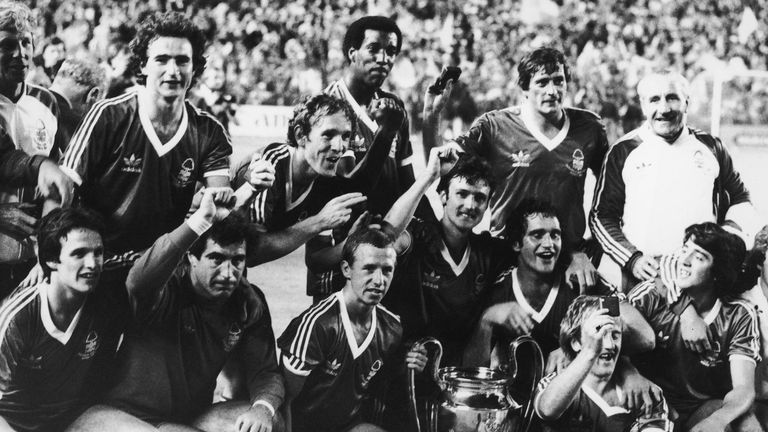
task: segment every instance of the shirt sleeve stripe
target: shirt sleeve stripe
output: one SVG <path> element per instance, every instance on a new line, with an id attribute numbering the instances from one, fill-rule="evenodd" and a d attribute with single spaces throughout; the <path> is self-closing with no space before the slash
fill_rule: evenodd
<path id="1" fill-rule="evenodd" d="M 4 341 L 8 328 L 16 315 L 28 304 L 34 299 L 38 291 L 38 284 L 24 289 L 18 292 L 10 298 L 6 304 L 0 310 L 0 346 Z"/>
<path id="2" fill-rule="evenodd" d="M 313 307 L 304 314 L 299 325 L 295 336 L 294 336 L 289 349 L 291 356 L 295 357 L 302 362 L 306 362 L 306 354 L 312 334 L 312 330 L 318 318 L 325 312 L 331 308 L 338 297 L 334 295 L 327 298 Z"/>

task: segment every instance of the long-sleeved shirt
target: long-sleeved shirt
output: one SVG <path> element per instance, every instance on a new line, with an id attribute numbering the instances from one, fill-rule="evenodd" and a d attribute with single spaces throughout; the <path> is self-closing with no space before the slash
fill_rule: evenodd
<path id="1" fill-rule="evenodd" d="M 187 266 L 179 263 L 197 236 L 186 223 L 174 231 L 161 237 L 134 265 L 126 283 L 134 313 L 134 325 L 126 334 L 118 364 L 118 383 L 109 393 L 107 402 L 146 420 L 188 422 L 210 406 L 218 374 L 233 355 L 244 366 L 251 402 L 264 401 L 277 410 L 284 398 L 284 385 L 278 365 L 271 319 L 263 293 L 245 280 L 221 308 L 209 307 L 194 293 Z M 246 303 L 240 294 L 241 289 L 254 289 L 263 304 L 260 319 L 248 328 L 238 319 Z"/>

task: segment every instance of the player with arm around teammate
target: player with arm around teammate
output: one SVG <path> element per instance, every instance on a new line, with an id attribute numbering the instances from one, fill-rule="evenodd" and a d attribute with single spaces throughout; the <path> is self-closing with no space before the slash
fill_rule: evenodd
<path id="1" fill-rule="evenodd" d="M 547 426 L 556 431 L 616 432 L 625 431 L 672 432 L 672 423 L 668 418 L 668 409 L 663 398 L 655 403 L 649 414 L 639 410 L 630 411 L 621 406 L 622 385 L 614 375 L 622 343 L 622 317 L 612 316 L 601 305 L 601 298 L 593 296 L 579 296 L 569 306 L 560 328 L 560 347 L 571 362 L 564 370 L 549 374 L 540 381 L 534 401 L 534 410 Z"/>

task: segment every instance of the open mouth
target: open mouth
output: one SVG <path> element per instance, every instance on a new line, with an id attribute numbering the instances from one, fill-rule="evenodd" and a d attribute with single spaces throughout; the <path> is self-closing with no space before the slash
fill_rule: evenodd
<path id="1" fill-rule="evenodd" d="M 691 274 L 691 273 L 688 269 L 682 268 L 678 270 L 678 277 L 682 279 L 689 277 Z"/>
<path id="2" fill-rule="evenodd" d="M 97 280 L 99 277 L 99 273 L 95 272 L 85 272 L 80 274 L 80 278 L 86 280 Z"/>
<path id="3" fill-rule="evenodd" d="M 546 252 L 541 252 L 535 255 L 538 257 L 544 260 L 550 260 L 555 258 L 555 253 L 552 251 L 544 251 Z"/>
<path id="4" fill-rule="evenodd" d="M 601 353 L 599 357 L 598 358 L 603 361 L 610 361 L 614 360 L 617 356 L 617 353 L 614 351 L 610 351 L 612 352 L 607 352 Z"/>

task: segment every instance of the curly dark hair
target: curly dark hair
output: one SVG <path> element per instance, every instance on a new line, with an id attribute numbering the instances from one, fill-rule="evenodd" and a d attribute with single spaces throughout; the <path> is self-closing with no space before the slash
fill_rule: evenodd
<path id="1" fill-rule="evenodd" d="M 36 233 L 38 244 L 38 260 L 46 278 L 50 276 L 52 270 L 46 262 L 58 262 L 62 247 L 61 240 L 66 238 L 71 231 L 78 229 L 87 229 L 97 232 L 103 239 L 104 231 L 104 225 L 100 216 L 92 210 L 86 208 L 75 207 L 71 208 L 62 208 L 54 209 L 40 220 Z"/>
<path id="2" fill-rule="evenodd" d="M 402 45 L 402 33 L 395 21 L 390 18 L 383 16 L 365 16 L 355 21 L 348 27 L 343 40 L 342 50 L 345 57 L 349 62 L 350 60 L 348 55 L 350 48 L 354 48 L 359 49 L 363 41 L 365 32 L 368 29 L 391 33 L 395 33 L 397 37 L 396 54 L 400 53 Z"/>
<path id="3" fill-rule="evenodd" d="M 743 240 L 736 235 L 726 231 L 720 226 L 712 222 L 690 225 L 685 231 L 684 242 L 691 240 L 712 255 L 713 259 L 712 269 L 711 269 L 717 298 L 728 299 L 735 297 L 742 292 L 743 287 L 738 286 L 736 282 L 746 256 L 746 248 Z"/>
<path id="4" fill-rule="evenodd" d="M 205 249 L 207 242 L 209 238 L 217 244 L 221 246 L 227 246 L 246 241 L 246 255 L 250 256 L 252 242 L 248 240 L 253 237 L 254 233 L 244 215 L 234 212 L 225 219 L 216 223 L 196 240 L 190 248 L 188 252 L 198 258 L 200 258 Z"/>
<path id="5" fill-rule="evenodd" d="M 287 137 L 288 144 L 295 147 L 298 146 L 298 139 L 297 132 L 302 136 L 307 136 L 320 117 L 334 114 L 339 112 L 343 112 L 350 122 L 352 127 L 352 136 L 354 136 L 356 122 L 353 121 L 354 115 L 346 103 L 342 100 L 333 96 L 324 94 L 320 94 L 306 97 L 301 103 L 294 108 L 293 116 L 289 122 Z"/>
<path id="6" fill-rule="evenodd" d="M 147 54 L 148 48 L 151 43 L 160 37 L 176 37 L 188 39 L 192 47 L 193 76 L 191 85 L 193 86 L 204 70 L 206 65 L 206 59 L 204 55 L 207 41 L 202 30 L 182 14 L 177 12 L 157 12 L 148 16 L 141 24 L 135 36 L 129 46 L 131 53 L 129 69 L 135 76 L 138 83 L 142 85 L 146 84 L 146 76 L 141 73 L 141 68 L 146 65 L 148 59 Z"/>
<path id="7" fill-rule="evenodd" d="M 437 187 L 437 192 L 440 193 L 448 190 L 450 181 L 455 178 L 460 178 L 465 179 L 467 183 L 474 185 L 480 182 L 485 182 L 490 188 L 490 193 L 492 193 L 495 187 L 495 182 L 491 173 L 490 167 L 486 161 L 476 156 L 465 153 L 459 157 L 457 162 L 454 166 L 448 173 L 441 177 Z"/>
<path id="8" fill-rule="evenodd" d="M 540 215 L 544 217 L 553 218 L 560 220 L 557 214 L 557 211 L 552 204 L 546 201 L 537 200 L 532 198 L 526 198 L 514 209 L 507 220 L 506 229 L 506 238 L 513 243 L 521 243 L 528 227 L 528 217 L 534 215 Z"/>
<path id="9" fill-rule="evenodd" d="M 535 50 L 529 53 L 522 59 L 518 65 L 518 84 L 521 89 L 527 91 L 529 88 L 531 78 L 536 74 L 536 72 L 543 68 L 545 72 L 549 74 L 557 70 L 559 65 L 563 65 L 566 82 L 571 80 L 570 70 L 567 64 L 563 53 L 556 49 L 552 48 L 544 47 Z"/>

